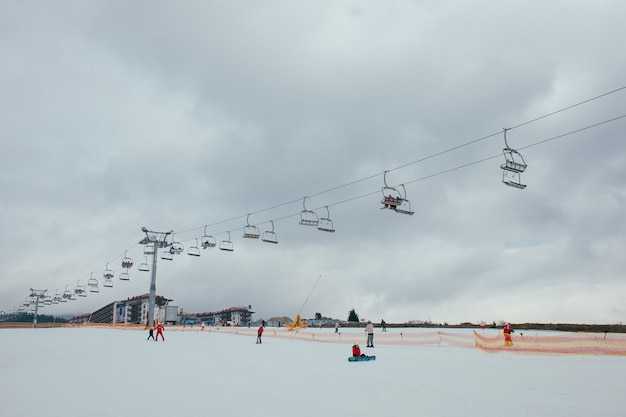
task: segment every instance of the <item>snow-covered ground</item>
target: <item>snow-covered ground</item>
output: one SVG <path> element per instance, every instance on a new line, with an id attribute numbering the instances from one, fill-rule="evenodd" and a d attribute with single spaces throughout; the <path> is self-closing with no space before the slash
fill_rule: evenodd
<path id="1" fill-rule="evenodd" d="M 270 416 L 274 417 L 339 416 L 425 416 L 478 416 L 534 416 L 585 416 L 622 417 L 626 415 L 626 357 L 592 356 L 542 356 L 484 353 L 476 349 L 439 345 L 379 345 L 364 352 L 378 356 L 376 361 L 353 363 L 347 361 L 350 351 L 350 343 L 325 343 L 274 337 L 274 329 L 268 329 L 261 344 L 256 344 L 254 336 L 229 334 L 196 328 L 177 331 L 165 329 L 166 342 L 147 341 L 145 331 L 94 328 L 0 329 L 0 388 L 2 416 L 25 416 L 68 417 L 117 416 Z M 348 329 L 343 333 L 357 332 L 365 346 L 363 331 Z M 315 333 L 334 331 L 316 328 Z"/>

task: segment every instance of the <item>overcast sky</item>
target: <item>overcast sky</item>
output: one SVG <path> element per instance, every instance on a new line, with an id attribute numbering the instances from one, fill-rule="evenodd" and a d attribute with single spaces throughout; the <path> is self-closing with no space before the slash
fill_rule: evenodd
<path id="1" fill-rule="evenodd" d="M 108 303 L 149 292 L 150 274 L 136 269 L 144 261 L 141 228 L 174 232 L 174 239 L 186 247 L 173 261 L 158 260 L 157 292 L 191 313 L 251 305 L 256 318 L 316 314 L 347 320 L 351 308 L 366 320 L 396 322 L 423 320 L 452 323 L 485 321 L 617 323 L 626 319 L 626 225 L 623 218 L 626 207 L 626 122 L 625 31 L 626 2 L 619 1 L 302 1 L 186 1 L 40 1 L 0 0 L 0 139 L 1 229 L 0 310 L 12 311 L 35 287 L 53 294 L 85 284 L 92 275 L 100 280 L 107 266 L 116 273 L 114 286 L 73 302 L 45 307 L 45 314 L 84 314 Z M 501 183 L 505 127 L 509 146 L 520 151 L 529 166 L 520 179 L 528 188 L 519 191 Z M 406 192 L 414 216 L 380 209 L 384 179 L 390 187 Z M 221 241 L 230 239 L 235 251 L 203 250 L 199 258 L 185 254 L 206 233 Z M 327 233 L 298 223 L 304 208 L 332 220 L 336 233 Z M 279 244 L 242 238 L 244 225 L 256 225 L 260 232 L 271 229 L 273 221 Z M 118 280 L 124 254 L 135 260 L 128 282 Z"/>

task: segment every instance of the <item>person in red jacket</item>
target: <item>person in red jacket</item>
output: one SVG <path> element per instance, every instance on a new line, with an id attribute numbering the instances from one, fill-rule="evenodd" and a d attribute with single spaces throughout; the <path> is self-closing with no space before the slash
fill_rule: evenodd
<path id="1" fill-rule="evenodd" d="M 257 339 L 256 343 L 258 344 L 262 343 L 262 340 L 261 340 L 264 329 L 263 325 L 260 325 L 257 332 Z"/>
<path id="2" fill-rule="evenodd" d="M 509 322 L 504 326 L 503 330 L 505 343 L 505 346 L 512 346 L 513 344 L 512 340 L 511 335 L 514 331 L 511 327 Z"/>
<path id="3" fill-rule="evenodd" d="M 362 356 L 362 354 L 360 350 L 360 348 L 358 344 L 354 344 L 352 348 L 352 356 L 354 357 L 358 357 Z"/>
<path id="4" fill-rule="evenodd" d="M 161 336 L 161 337 L 164 342 L 164 337 L 163 333 L 164 327 L 162 323 L 158 323 L 156 327 L 157 332 L 155 341 L 157 341 L 159 340 L 159 336 Z"/>

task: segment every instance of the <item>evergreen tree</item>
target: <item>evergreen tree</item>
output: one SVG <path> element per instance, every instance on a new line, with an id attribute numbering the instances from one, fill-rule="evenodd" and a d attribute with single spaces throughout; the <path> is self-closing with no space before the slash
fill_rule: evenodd
<path id="1" fill-rule="evenodd" d="M 359 317 L 354 308 L 352 309 L 351 309 L 349 313 L 348 322 L 359 322 Z"/>

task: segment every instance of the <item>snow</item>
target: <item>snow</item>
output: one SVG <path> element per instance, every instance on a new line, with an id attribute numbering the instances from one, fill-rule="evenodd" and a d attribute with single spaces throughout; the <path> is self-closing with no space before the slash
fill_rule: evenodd
<path id="1" fill-rule="evenodd" d="M 0 391 L 2 395 L 2 414 L 10 417 L 43 415 L 48 416 L 191 416 L 343 416 L 508 416 L 625 416 L 624 403 L 626 358 L 605 356 L 542 356 L 509 354 L 487 354 L 477 349 L 440 345 L 378 345 L 372 349 L 363 348 L 364 353 L 377 355 L 376 361 L 350 363 L 347 359 L 351 350 L 348 336 L 340 343 L 327 343 L 275 337 L 285 330 L 267 328 L 261 345 L 255 343 L 254 329 L 247 335 L 225 333 L 214 328 L 165 329 L 165 342 L 146 341 L 147 332 L 135 330 L 69 327 L 52 329 L 0 329 Z M 366 340 L 361 329 L 342 329 L 343 334 Z M 308 329 L 300 333 L 322 334 L 333 333 L 333 329 Z"/>

